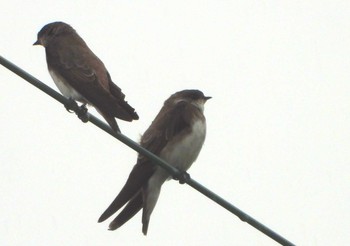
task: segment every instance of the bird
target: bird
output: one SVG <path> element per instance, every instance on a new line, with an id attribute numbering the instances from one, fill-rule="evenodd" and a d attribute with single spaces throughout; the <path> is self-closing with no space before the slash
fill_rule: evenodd
<path id="1" fill-rule="evenodd" d="M 112 81 L 111 77 L 104 64 L 91 50 L 75 30 L 70 25 L 63 22 L 57 21 L 45 25 L 37 34 L 37 39 L 33 45 L 40 45 L 45 48 L 46 58 L 48 69 L 53 80 L 61 93 L 70 100 L 74 100 L 83 103 L 82 108 L 86 110 L 85 105 L 88 104 L 94 106 L 99 113 L 100 113 L 115 132 L 121 132 L 115 118 L 127 121 L 139 120 L 139 117 L 134 108 L 129 105 L 121 89 Z"/>
<path id="2" fill-rule="evenodd" d="M 140 141 L 140 145 L 149 151 L 158 156 L 176 168 L 183 172 L 187 171 L 192 164 L 197 158 L 202 147 L 206 136 L 206 119 L 203 112 L 205 102 L 212 97 L 206 96 L 200 90 L 183 90 L 175 93 L 168 98 L 154 120 L 142 136 Z M 123 209 L 109 225 L 109 230 L 114 230 L 120 227 L 142 209 L 142 231 L 144 235 L 147 235 L 150 217 L 159 197 L 161 187 L 166 180 L 171 179 L 170 175 L 166 170 L 159 166 L 153 164 L 151 160 L 139 153 L 136 164 L 133 168 L 125 184 L 118 195 L 101 216 L 97 222 L 103 222 L 115 213 L 126 204 Z"/>

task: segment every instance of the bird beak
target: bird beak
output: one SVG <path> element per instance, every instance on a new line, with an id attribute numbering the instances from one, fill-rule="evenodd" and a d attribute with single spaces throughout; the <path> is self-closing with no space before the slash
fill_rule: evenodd
<path id="1" fill-rule="evenodd" d="M 34 45 L 42 45 L 40 40 L 38 39 L 37 41 L 32 44 Z"/>
<path id="2" fill-rule="evenodd" d="M 204 101 L 206 101 L 212 98 L 213 97 L 207 96 L 203 98 L 206 100 Z"/>

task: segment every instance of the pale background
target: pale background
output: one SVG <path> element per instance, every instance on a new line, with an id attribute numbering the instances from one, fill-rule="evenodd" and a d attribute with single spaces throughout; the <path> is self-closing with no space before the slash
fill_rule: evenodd
<path id="1" fill-rule="evenodd" d="M 137 141 L 158 112 L 163 102 L 170 94 L 183 89 L 196 88 L 213 97 L 205 106 L 208 128 L 206 142 L 198 159 L 190 171 L 192 177 L 217 193 L 256 219 L 298 245 L 348 245 L 350 241 L 350 165 L 350 111 L 349 107 L 350 77 L 350 1 L 279 1 L 275 0 L 253 1 L 43 1 L 2 1 L 0 13 L 0 54 L 55 89 L 54 84 L 48 73 L 43 48 L 32 46 L 41 27 L 50 22 L 60 20 L 71 24 L 106 65 L 113 79 L 124 91 L 130 104 L 137 109 L 140 120 L 133 123 L 119 122 L 124 134 Z M 274 241 L 187 186 L 171 181 L 164 185 L 157 205 L 151 219 L 148 237 L 141 234 L 141 218 L 140 213 L 116 232 L 107 231 L 109 221 L 98 224 L 97 219 L 118 193 L 136 160 L 135 152 L 89 123 L 84 124 L 72 114 L 67 113 L 64 107 L 8 70 L 0 66 L 0 107 L 1 113 L 0 154 L 0 245 L 277 245 Z"/>

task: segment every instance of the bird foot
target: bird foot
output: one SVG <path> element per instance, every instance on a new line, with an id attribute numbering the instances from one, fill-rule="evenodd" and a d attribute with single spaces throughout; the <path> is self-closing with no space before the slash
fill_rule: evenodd
<path id="1" fill-rule="evenodd" d="M 89 121 L 89 117 L 87 113 L 88 111 L 87 107 L 86 109 L 86 104 L 84 104 L 80 106 L 78 111 L 76 113 L 79 119 L 80 119 L 85 123 Z"/>
<path id="2" fill-rule="evenodd" d="M 88 111 L 86 107 L 86 104 L 83 104 L 79 107 L 75 100 L 71 99 L 73 98 L 68 98 L 68 102 L 64 104 L 65 107 L 68 112 L 71 113 L 75 112 L 79 119 L 83 121 L 84 123 L 88 122 L 89 118 L 88 114 L 87 113 Z"/>
<path id="3" fill-rule="evenodd" d="M 77 107 L 77 103 L 71 98 L 68 98 L 68 102 L 65 104 L 64 105 L 64 106 L 69 113 L 73 113 L 75 108 Z"/>
<path id="4" fill-rule="evenodd" d="M 189 174 L 186 172 L 180 172 L 175 176 L 173 177 L 174 179 L 179 181 L 180 184 L 182 184 L 186 183 L 191 179 L 190 174 Z"/>

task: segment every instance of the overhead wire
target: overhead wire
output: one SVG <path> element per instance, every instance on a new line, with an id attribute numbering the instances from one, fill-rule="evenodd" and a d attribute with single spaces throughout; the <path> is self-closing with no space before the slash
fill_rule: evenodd
<path id="1" fill-rule="evenodd" d="M 78 115 L 87 114 L 84 118 L 123 143 L 134 150 L 152 160 L 153 163 L 160 166 L 165 169 L 171 174 L 173 178 L 177 180 L 182 184 L 186 183 L 193 188 L 218 204 L 238 217 L 238 218 L 247 223 L 282 245 L 290 246 L 295 245 L 277 233 L 253 218 L 218 195 L 190 177 L 190 175 L 186 172 L 181 171 L 174 167 L 129 138 L 121 133 L 115 132 L 106 124 L 90 113 L 85 111 L 75 102 L 65 97 L 22 69 L 0 55 L 0 64 L 42 91 L 61 103 L 68 109 L 72 110 Z"/>

